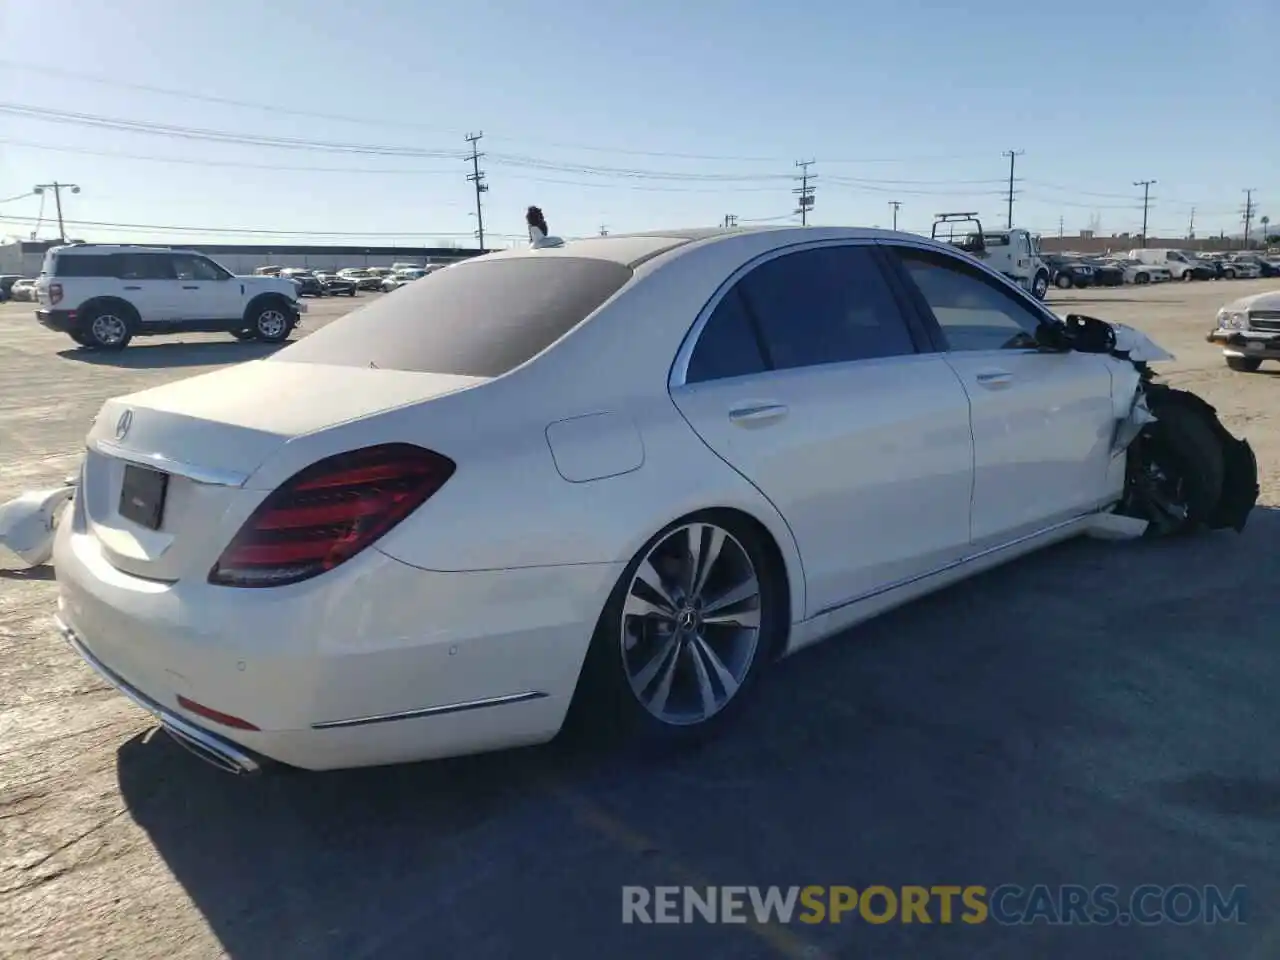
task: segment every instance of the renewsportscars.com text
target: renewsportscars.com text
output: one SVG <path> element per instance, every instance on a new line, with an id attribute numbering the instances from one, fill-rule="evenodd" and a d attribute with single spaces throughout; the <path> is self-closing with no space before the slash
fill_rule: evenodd
<path id="1" fill-rule="evenodd" d="M 815 924 L 848 922 L 921 924 L 1080 925 L 1124 925 L 1245 923 L 1246 891 L 1241 885 L 1226 889 L 1210 885 L 1142 885 L 1123 891 L 1117 886 L 1045 885 L 1023 886 L 1008 884 L 989 888 L 977 885 L 889 886 L 748 886 L 623 886 L 622 891 L 622 922 L 626 924 L 735 923 Z"/>

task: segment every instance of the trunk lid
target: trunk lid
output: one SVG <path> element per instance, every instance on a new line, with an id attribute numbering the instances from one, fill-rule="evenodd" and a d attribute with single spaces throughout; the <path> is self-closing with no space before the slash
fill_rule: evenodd
<path id="1" fill-rule="evenodd" d="M 267 492 L 244 486 L 258 467 L 296 438 L 484 383 L 482 378 L 282 362 L 253 361 L 108 401 L 100 411 L 89 434 L 76 515 L 78 529 L 95 537 L 109 563 L 129 574 L 165 581 L 205 575 L 232 536 Z M 152 527 L 143 515 L 157 498 L 157 485 L 164 485 L 158 525 Z"/>

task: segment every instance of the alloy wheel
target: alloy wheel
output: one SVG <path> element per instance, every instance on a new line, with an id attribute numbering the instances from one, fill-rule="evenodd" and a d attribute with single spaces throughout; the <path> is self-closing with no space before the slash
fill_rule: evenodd
<path id="1" fill-rule="evenodd" d="M 646 711 L 660 722 L 675 726 L 702 724 L 727 706 L 741 689 L 756 659 L 761 627 L 761 596 L 759 574 L 744 545 L 726 530 L 710 522 L 693 522 L 673 529 L 646 553 L 630 582 L 623 607 L 621 627 L 621 653 L 623 669 L 633 694 Z"/>

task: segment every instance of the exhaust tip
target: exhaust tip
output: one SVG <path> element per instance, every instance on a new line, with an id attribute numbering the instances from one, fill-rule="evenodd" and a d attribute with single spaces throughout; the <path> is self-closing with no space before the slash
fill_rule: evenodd
<path id="1" fill-rule="evenodd" d="M 211 740 L 197 739 L 166 723 L 162 723 L 162 729 L 179 745 L 200 759 L 224 772 L 236 775 L 247 775 L 257 773 L 260 768 L 250 759 L 223 748 Z"/>

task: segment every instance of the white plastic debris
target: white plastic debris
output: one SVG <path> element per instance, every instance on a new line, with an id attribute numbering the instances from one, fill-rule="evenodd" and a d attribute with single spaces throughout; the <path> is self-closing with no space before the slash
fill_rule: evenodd
<path id="1" fill-rule="evenodd" d="M 1116 339 L 1115 351 L 1125 353 L 1130 360 L 1138 362 L 1152 362 L 1176 359 L 1174 355 L 1164 349 L 1140 331 L 1121 323 L 1113 322 L 1109 324 L 1114 328 Z"/>
<path id="2" fill-rule="evenodd" d="M 1093 515 L 1089 521 L 1085 531 L 1087 536 L 1097 539 L 1114 541 L 1135 539 L 1144 536 L 1149 521 L 1113 513 Z"/>
<path id="3" fill-rule="evenodd" d="M 59 511 L 74 496 L 75 486 L 70 483 L 61 487 L 28 492 L 0 506 L 0 553 L 7 552 L 15 556 L 25 566 L 34 567 L 48 562 L 52 555 L 53 542 Z"/>

